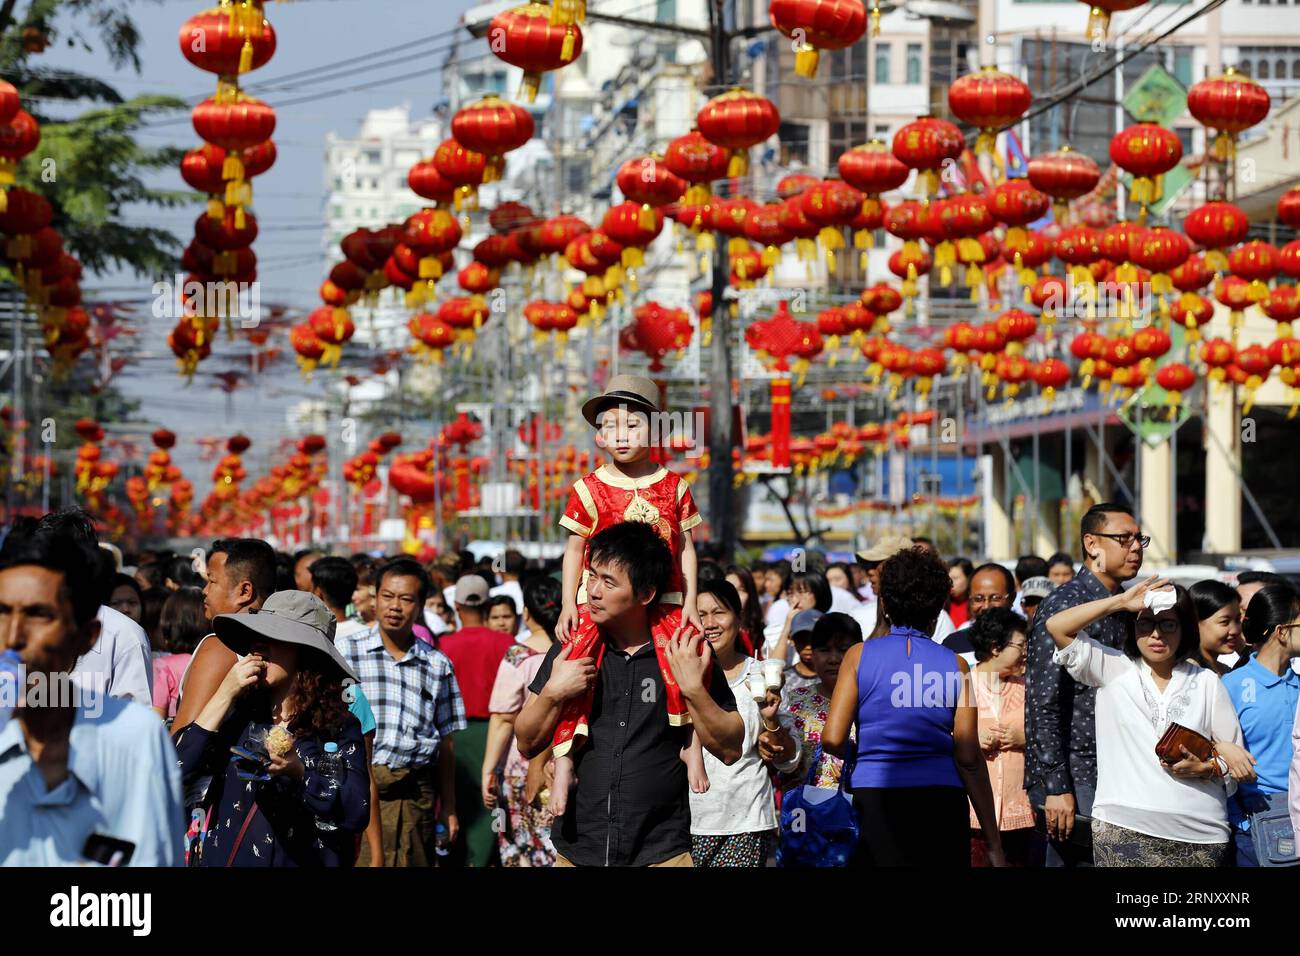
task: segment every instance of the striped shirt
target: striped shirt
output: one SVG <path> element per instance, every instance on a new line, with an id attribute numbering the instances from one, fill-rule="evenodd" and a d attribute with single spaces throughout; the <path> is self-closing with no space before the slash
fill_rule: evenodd
<path id="1" fill-rule="evenodd" d="M 426 766 L 435 762 L 437 749 L 442 738 L 467 728 L 465 709 L 451 663 L 445 655 L 415 639 L 403 658 L 396 661 L 385 647 L 377 624 L 355 636 L 336 639 L 336 646 L 358 676 L 377 723 L 373 763 L 395 769 Z"/>

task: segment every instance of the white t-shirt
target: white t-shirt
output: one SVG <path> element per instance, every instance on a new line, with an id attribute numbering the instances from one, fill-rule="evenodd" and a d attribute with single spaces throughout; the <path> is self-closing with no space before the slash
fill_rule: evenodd
<path id="1" fill-rule="evenodd" d="M 351 619 L 336 623 L 335 638 L 346 638 L 367 630 L 372 626 L 358 620 Z"/>
<path id="2" fill-rule="evenodd" d="M 863 640 L 867 639 L 875 628 L 877 623 L 878 601 L 873 600 L 863 604 L 851 612 L 851 616 L 856 620 L 862 629 Z M 956 630 L 954 623 L 946 610 L 941 610 L 936 625 L 934 632 L 931 636 L 935 643 L 942 644 L 943 640 Z"/>
<path id="3" fill-rule="evenodd" d="M 143 628 L 133 620 L 115 609 L 100 605 L 96 615 L 100 625 L 100 634 L 94 646 L 76 661 L 72 673 L 78 684 L 90 692 L 102 692 L 111 697 L 126 699 L 151 707 L 153 670 L 150 644 Z"/>
<path id="4" fill-rule="evenodd" d="M 705 794 L 690 793 L 691 833 L 698 835 L 730 835 L 771 830 L 777 826 L 772 785 L 766 766 L 759 757 L 757 742 L 762 730 L 762 721 L 757 704 L 751 696 L 746 681 L 751 672 L 762 678 L 762 663 L 748 657 L 745 670 L 734 680 L 729 681 L 744 723 L 744 743 L 740 759 L 728 767 L 705 749 L 704 760 L 710 784 Z M 788 715 L 781 714 L 778 718 L 785 727 L 789 728 Z"/>
<path id="5" fill-rule="evenodd" d="M 1241 746 L 1243 739 L 1232 701 L 1217 675 L 1186 660 L 1177 665 L 1163 693 L 1155 686 L 1148 664 L 1081 636 L 1066 648 L 1055 652 L 1053 661 L 1064 666 L 1073 678 L 1097 689 L 1095 713 L 1098 777 L 1093 816 L 1108 823 L 1159 838 L 1199 844 L 1223 843 L 1231 839 L 1226 800 L 1237 787 L 1230 776 L 1223 781 L 1176 778 L 1163 769 L 1154 748 L 1171 721 L 1216 740 L 1228 740 Z"/>
<path id="6" fill-rule="evenodd" d="M 773 647 L 779 638 L 787 616 L 790 612 L 790 604 L 785 598 L 778 598 L 768 607 L 765 619 L 764 636 L 765 650 Z"/>
<path id="7" fill-rule="evenodd" d="M 832 598 L 831 612 L 846 613 L 850 614 L 860 606 L 862 602 L 855 598 L 852 593 L 845 589 L 831 585 L 830 589 Z"/>

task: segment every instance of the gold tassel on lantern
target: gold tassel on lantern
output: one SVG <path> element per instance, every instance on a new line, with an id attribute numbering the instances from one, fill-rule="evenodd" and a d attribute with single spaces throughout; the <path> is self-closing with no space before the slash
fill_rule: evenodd
<path id="1" fill-rule="evenodd" d="M 1095 6 L 1090 9 L 1085 35 L 1088 40 L 1106 39 L 1110 20 L 1110 12 Z"/>
<path id="2" fill-rule="evenodd" d="M 728 164 L 728 178 L 739 178 L 748 174 L 749 170 L 749 160 L 748 149 L 740 149 L 731 151 Z"/>
<path id="3" fill-rule="evenodd" d="M 795 65 L 795 71 L 798 76 L 806 78 L 815 77 L 818 68 L 820 55 L 818 49 L 805 43 L 800 45 L 796 48 Z"/>
<path id="4" fill-rule="evenodd" d="M 870 12 L 871 22 L 871 37 L 877 37 L 880 35 L 880 24 L 882 13 L 879 4 L 879 0 L 873 0 L 873 4 Z"/>

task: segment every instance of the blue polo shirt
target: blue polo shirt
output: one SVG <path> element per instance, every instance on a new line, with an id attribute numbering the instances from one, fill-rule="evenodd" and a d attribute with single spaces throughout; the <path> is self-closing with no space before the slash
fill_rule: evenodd
<path id="1" fill-rule="evenodd" d="M 1235 823 L 1243 816 L 1237 805 L 1253 796 L 1286 793 L 1293 752 L 1292 734 L 1300 692 L 1300 676 L 1288 666 L 1281 676 L 1271 672 L 1252 654 L 1247 663 L 1223 677 L 1222 681 L 1236 710 L 1243 734 L 1245 746 L 1256 759 L 1257 782 L 1240 784 L 1237 800 L 1230 801 L 1230 813 Z"/>

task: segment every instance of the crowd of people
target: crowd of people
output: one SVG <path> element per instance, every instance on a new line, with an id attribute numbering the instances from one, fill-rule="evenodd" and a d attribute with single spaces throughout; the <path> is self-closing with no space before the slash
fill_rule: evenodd
<path id="1" fill-rule="evenodd" d="M 1300 595 L 1286 579 L 1260 571 L 1183 587 L 1140 574 L 1147 539 L 1127 507 L 1102 502 L 1080 520 L 1080 555 L 1025 556 L 1010 564 L 943 557 L 928 539 L 884 536 L 841 563 L 808 549 L 776 562 L 720 563 L 689 539 L 700 518 L 685 482 L 646 459 L 643 435 L 653 384 L 623 375 L 583 408 L 611 462 L 576 484 L 561 523 L 571 535 L 562 559 L 530 563 L 516 550 L 486 557 L 451 552 L 426 565 L 409 556 L 282 554 L 260 539 L 219 539 L 204 553 L 123 555 L 98 542 L 90 517 L 74 509 L 11 525 L 0 550 L 0 628 L 32 686 L 70 676 L 75 697 L 19 702 L 0 732 L 0 865 L 79 863 L 105 838 L 135 865 L 258 866 L 882 866 L 1293 865 L 1300 812 L 1300 765 L 1296 758 Z"/>

